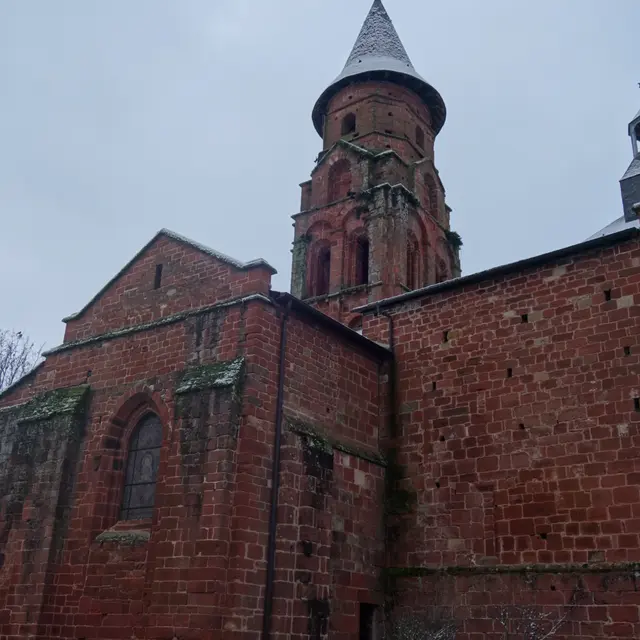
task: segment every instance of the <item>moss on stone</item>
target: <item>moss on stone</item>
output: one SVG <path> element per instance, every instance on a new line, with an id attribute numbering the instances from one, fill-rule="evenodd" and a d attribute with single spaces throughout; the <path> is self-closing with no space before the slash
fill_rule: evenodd
<path id="1" fill-rule="evenodd" d="M 53 390 L 36 396 L 24 404 L 3 409 L 7 412 L 15 411 L 17 422 L 30 422 L 44 420 L 60 415 L 76 415 L 84 409 L 84 402 L 89 391 L 89 385 L 83 385 L 77 387 Z"/>
<path id="2" fill-rule="evenodd" d="M 72 349 L 119 338 L 177 323 L 192 317 L 195 317 L 218 310 L 258 300 L 271 305 L 272 301 L 267 296 L 260 294 L 252 294 L 248 296 L 233 299 L 199 308 L 181 312 L 149 322 L 125 327 L 106 333 L 65 343 L 43 353 L 44 357 Z"/>
<path id="3" fill-rule="evenodd" d="M 110 530 L 102 533 L 97 536 L 94 542 L 102 544 L 108 543 L 119 544 L 125 546 L 135 546 L 144 544 L 148 542 L 150 538 L 150 532 L 148 531 L 135 530 L 125 531 L 116 531 Z"/>
<path id="4" fill-rule="evenodd" d="M 235 387 L 241 379 L 244 368 L 244 358 L 239 358 L 232 361 L 219 362 L 214 364 L 198 366 L 187 370 L 181 375 L 176 392 L 179 395 L 203 390 L 216 388 Z"/>
<path id="5" fill-rule="evenodd" d="M 445 235 L 448 242 L 453 249 L 457 251 L 462 248 L 463 244 L 463 240 L 459 233 L 455 231 L 445 230 Z"/>
<path id="6" fill-rule="evenodd" d="M 312 425 L 296 419 L 286 418 L 286 427 L 290 431 L 304 437 L 315 448 L 329 453 L 336 450 L 351 456 L 368 461 L 383 467 L 387 464 L 384 456 L 341 441 L 328 435 L 322 430 Z"/>

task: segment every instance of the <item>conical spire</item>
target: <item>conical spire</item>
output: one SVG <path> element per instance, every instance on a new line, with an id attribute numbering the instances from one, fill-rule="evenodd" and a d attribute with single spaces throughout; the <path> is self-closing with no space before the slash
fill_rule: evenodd
<path id="1" fill-rule="evenodd" d="M 398 34 L 381 0 L 375 0 L 364 23 L 343 71 L 321 96 L 314 107 L 313 119 L 316 130 L 322 137 L 324 118 L 329 101 L 338 91 L 352 83 L 374 79 L 394 82 L 411 89 L 421 97 L 430 109 L 432 115 L 434 130 L 436 134 L 441 130 L 446 118 L 446 109 L 440 94 L 420 76 L 414 68 Z"/>
<path id="2" fill-rule="evenodd" d="M 378 58 L 391 58 L 413 68 L 409 57 L 391 20 L 381 0 L 375 0 L 373 5 L 364 23 L 360 33 L 346 64 L 345 69 L 352 65 L 361 63 L 363 58 L 373 57 Z"/>

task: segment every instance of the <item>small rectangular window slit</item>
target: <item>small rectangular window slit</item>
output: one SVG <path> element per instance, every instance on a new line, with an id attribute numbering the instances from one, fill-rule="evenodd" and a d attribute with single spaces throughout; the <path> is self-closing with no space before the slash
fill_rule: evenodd
<path id="1" fill-rule="evenodd" d="M 626 356 L 630 356 L 631 354 L 631 347 L 629 346 L 625 346 L 624 349 L 624 355 Z"/>
<path id="2" fill-rule="evenodd" d="M 640 412 L 640 398 L 634 398 L 634 407 L 636 412 Z"/>
<path id="3" fill-rule="evenodd" d="M 513 370 L 512 368 L 508 368 L 507 371 L 507 378 L 512 378 L 513 376 Z"/>
<path id="4" fill-rule="evenodd" d="M 605 301 L 611 301 L 612 297 L 612 291 L 610 290 L 605 290 L 604 293 Z"/>
<path id="5" fill-rule="evenodd" d="M 160 288 L 162 283 L 163 264 L 157 264 L 155 269 L 154 288 L 156 290 Z"/>
<path id="6" fill-rule="evenodd" d="M 450 332 L 449 331 L 445 331 L 443 334 L 443 342 L 448 344 L 450 336 Z"/>
<path id="7" fill-rule="evenodd" d="M 522 314 L 521 318 L 522 322 L 523 323 L 527 323 L 529 322 L 529 318 L 528 314 L 524 313 L 526 314 Z"/>

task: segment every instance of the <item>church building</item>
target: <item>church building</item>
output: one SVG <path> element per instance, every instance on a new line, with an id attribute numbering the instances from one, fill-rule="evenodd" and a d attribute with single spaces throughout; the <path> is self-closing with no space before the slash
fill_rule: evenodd
<path id="1" fill-rule="evenodd" d="M 261 258 L 246 264 L 171 231 L 161 229 L 82 309 L 67 317 L 64 339 L 36 369 L 0 395 L 0 640 L 426 640 L 544 640 L 640 639 L 640 112 L 629 126 L 634 158 L 621 183 L 623 216 L 577 245 L 470 275 L 461 275 L 460 236 L 451 228 L 445 188 L 436 166 L 435 140 L 447 120 L 444 99 L 415 69 L 381 1 L 375 0 L 344 69 L 316 100 L 311 120 L 323 143 L 295 216 L 291 292 L 276 292 L 270 284 L 276 270 Z"/>

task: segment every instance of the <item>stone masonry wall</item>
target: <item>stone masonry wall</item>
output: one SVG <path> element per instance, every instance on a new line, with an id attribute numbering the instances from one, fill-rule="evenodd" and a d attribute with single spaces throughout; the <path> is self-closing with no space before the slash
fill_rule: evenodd
<path id="1" fill-rule="evenodd" d="M 88 387 L 42 394 L 29 403 L 0 411 L 0 603 L 0 635 L 4 638 L 36 637 L 46 588 L 52 583 L 54 565 L 58 562 L 70 522 L 70 511 L 76 488 L 76 476 L 85 424 L 84 413 Z"/>
<path id="2" fill-rule="evenodd" d="M 640 339 L 638 335 L 640 312 L 640 245 L 636 237 L 619 244 L 586 250 L 568 256 L 473 283 L 458 285 L 388 309 L 395 323 L 402 447 L 401 458 L 410 479 L 407 488 L 416 493 L 416 504 L 393 558 L 401 577 L 419 576 L 424 589 L 440 589 L 425 569 L 443 569 L 445 574 L 474 569 L 464 580 L 460 578 L 448 603 L 458 616 L 475 618 L 467 623 L 468 638 L 501 636 L 482 635 L 492 623 L 487 609 L 469 607 L 468 590 L 482 594 L 485 575 L 498 567 L 534 565 L 544 568 L 545 581 L 556 580 L 568 567 L 580 576 L 602 566 L 603 575 L 587 578 L 587 596 L 610 609 L 582 608 L 577 619 L 597 622 L 590 615 L 605 615 L 604 623 L 589 630 L 577 628 L 572 638 L 637 637 L 637 603 L 628 586 L 638 574 L 619 563 L 640 562 Z M 389 319 L 373 314 L 364 321 L 365 335 L 387 342 Z M 508 603 L 511 587 L 497 585 L 490 604 Z"/>
<path id="3" fill-rule="evenodd" d="M 273 640 L 343 638 L 352 637 L 358 626 L 359 602 L 380 602 L 376 579 L 380 565 L 382 482 L 385 465 L 379 453 L 380 430 L 384 423 L 379 402 L 385 397 L 379 362 L 338 335 L 293 312 L 287 321 L 287 336 L 281 478 L 278 515 L 273 633 Z M 236 503 L 238 507 L 232 526 L 233 548 L 238 552 L 233 564 L 238 583 L 233 603 L 234 615 L 228 625 L 229 637 L 255 640 L 261 628 L 266 562 L 271 473 L 280 332 L 284 309 L 265 309 L 257 321 L 262 331 L 249 341 L 250 358 L 245 396 L 246 415 L 240 430 Z"/>

